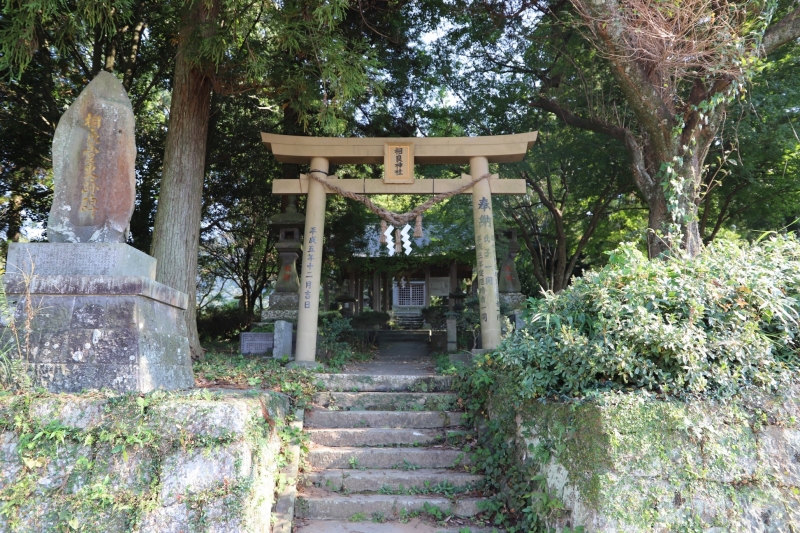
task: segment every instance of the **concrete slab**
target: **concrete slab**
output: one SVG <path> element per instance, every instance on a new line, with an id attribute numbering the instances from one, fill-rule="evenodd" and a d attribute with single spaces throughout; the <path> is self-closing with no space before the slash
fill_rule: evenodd
<path id="1" fill-rule="evenodd" d="M 364 468 L 372 469 L 411 468 L 450 468 L 470 464 L 469 455 L 457 449 L 437 448 L 414 448 L 394 447 L 390 448 L 326 447 L 317 447 L 309 450 L 308 459 L 309 464 L 315 469 L 336 468 L 351 468 L 355 469 Z"/>
<path id="2" fill-rule="evenodd" d="M 315 395 L 314 400 L 315 405 L 343 410 L 380 410 L 389 411 L 393 410 L 406 411 L 451 411 L 456 409 L 458 396 L 452 393 L 377 392 L 363 392 L 359 393 L 345 392 L 322 392 Z"/>
<path id="3" fill-rule="evenodd" d="M 419 519 L 413 519 L 407 523 L 393 522 L 389 523 L 355 522 L 324 520 L 301 520 L 295 530 L 296 533 L 459 533 L 465 527 L 469 527 L 470 533 L 496 533 L 500 531 L 495 528 L 477 528 L 469 526 L 452 526 L 445 527 L 428 524 L 423 522 Z"/>
<path id="4" fill-rule="evenodd" d="M 465 415 L 459 412 L 411 411 L 342 411 L 314 410 L 307 413 L 304 422 L 306 428 L 417 428 L 421 429 L 450 427 L 463 425 L 462 419 Z"/>
<path id="5" fill-rule="evenodd" d="M 387 487 L 395 491 L 406 490 L 410 488 L 435 487 L 440 484 L 448 483 L 453 487 L 462 489 L 473 487 L 482 480 L 483 476 L 445 469 L 423 469 L 411 471 L 392 469 L 358 470 L 346 469 L 329 469 L 304 476 L 304 482 L 309 482 L 319 487 L 332 491 L 346 490 L 351 493 L 360 492 L 377 492 Z"/>
<path id="6" fill-rule="evenodd" d="M 356 494 L 347 496 L 339 495 L 332 495 L 323 497 L 300 495 L 295 511 L 295 516 L 301 518 L 337 520 L 346 520 L 356 518 L 363 520 L 378 519 L 391 520 L 397 517 L 404 511 L 408 512 L 421 511 L 426 503 L 437 507 L 447 514 L 462 517 L 471 517 L 477 515 L 480 511 L 478 503 L 486 500 L 479 498 L 465 498 L 452 501 L 445 497 L 437 496 L 373 495 Z"/>
<path id="7" fill-rule="evenodd" d="M 387 428 L 335 428 L 333 429 L 305 429 L 312 443 L 323 446 L 339 447 L 344 446 L 410 446 L 433 445 L 449 442 L 454 443 L 463 438 L 464 432 L 450 431 L 442 429 Z"/>
<path id="8" fill-rule="evenodd" d="M 452 388 L 452 376 L 433 376 L 390 374 L 330 374 L 320 373 L 317 377 L 322 383 L 325 390 L 339 392 L 450 392 Z"/>

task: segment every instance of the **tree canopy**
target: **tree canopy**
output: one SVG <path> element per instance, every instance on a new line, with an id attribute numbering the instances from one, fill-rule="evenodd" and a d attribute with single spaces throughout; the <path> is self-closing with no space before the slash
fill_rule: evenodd
<path id="1" fill-rule="evenodd" d="M 562 289 L 585 270 L 606 263 L 607 252 L 623 241 L 638 240 L 651 257 L 682 249 L 691 255 L 721 235 L 750 238 L 764 231 L 795 227 L 800 213 L 800 136 L 798 132 L 800 7 L 793 1 L 557 0 L 486 2 L 470 0 L 334 0 L 290 0 L 282 3 L 234 0 L 40 0 L 6 1 L 0 16 L 0 228 L 7 240 L 42 239 L 52 191 L 50 144 L 60 115 L 101 69 L 117 74 L 131 97 L 136 118 L 137 200 L 129 242 L 159 259 L 159 280 L 195 296 L 199 272 L 235 287 L 250 315 L 276 273 L 275 235 L 267 219 L 285 208 L 287 201 L 271 195 L 272 179 L 297 176 L 305 168 L 280 164 L 261 146 L 258 132 L 337 136 L 438 136 L 491 135 L 539 130 L 541 139 L 523 163 L 496 167 L 502 176 L 527 180 L 527 195 L 498 202 L 498 227 L 517 228 L 523 251 L 517 259 L 526 293 Z M 326 273 L 341 268 L 377 220 L 356 202 L 331 198 L 326 226 Z M 434 222 L 454 225 L 448 236 L 469 234 L 472 223 L 467 203 L 456 197 L 430 214 Z M 456 238 L 442 238 L 431 245 L 467 260 L 466 245 Z M 466 168 L 447 166 L 419 168 L 416 174 L 429 177 L 459 176 Z M 352 177 L 379 178 L 381 168 L 354 165 L 334 170 Z M 186 314 L 191 328 L 195 322 L 194 306 Z M 199 354 L 199 340 L 193 332 L 193 350 Z"/>

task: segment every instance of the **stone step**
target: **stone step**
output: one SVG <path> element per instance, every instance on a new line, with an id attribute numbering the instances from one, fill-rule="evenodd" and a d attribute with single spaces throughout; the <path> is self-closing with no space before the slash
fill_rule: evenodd
<path id="1" fill-rule="evenodd" d="M 308 462 L 313 469 L 351 469 L 356 470 L 361 468 L 374 469 L 390 469 L 397 468 L 403 470 L 427 468 L 459 468 L 463 465 L 470 465 L 469 455 L 458 449 L 446 448 L 426 448 L 391 447 L 381 448 L 340 447 L 319 447 L 310 448 L 308 455 Z"/>
<path id="2" fill-rule="evenodd" d="M 436 411 L 456 410 L 458 396 L 453 393 L 425 393 L 403 392 L 323 392 L 315 394 L 314 403 L 321 406 L 329 408 L 333 407 L 344 410 L 419 411 L 417 410 Z"/>
<path id="3" fill-rule="evenodd" d="M 408 521 L 379 523 L 370 521 L 360 522 L 325 520 L 305 520 L 295 529 L 296 533 L 463 533 L 466 529 L 471 533 L 502 533 L 497 528 L 453 525 L 454 519 L 445 526 L 428 524 L 417 517 Z"/>
<path id="4" fill-rule="evenodd" d="M 456 493 L 471 489 L 482 480 L 483 476 L 445 469 L 428 469 L 410 470 L 388 469 L 361 470 L 343 469 L 329 469 L 305 475 L 304 480 L 318 487 L 332 491 L 346 491 L 352 493 L 388 491 L 401 494 L 411 488 L 416 489 L 426 489 L 432 492 L 450 490 Z"/>
<path id="5" fill-rule="evenodd" d="M 336 447 L 348 446 L 353 447 L 376 446 L 421 446 L 448 443 L 452 445 L 460 444 L 466 435 L 466 431 L 439 429 L 393 428 L 326 428 L 322 429 L 305 429 L 312 442 L 321 446 Z"/>
<path id="6" fill-rule="evenodd" d="M 424 320 L 421 316 L 419 317 L 395 317 L 394 321 L 397 327 L 403 330 L 411 331 L 418 330 L 424 325 Z"/>
<path id="7" fill-rule="evenodd" d="M 342 392 L 450 392 L 452 388 L 452 377 L 448 376 L 391 375 L 330 374 L 318 374 L 317 378 L 323 385 L 324 390 Z"/>
<path id="8" fill-rule="evenodd" d="M 379 343 L 386 342 L 420 342 L 427 343 L 430 337 L 430 331 L 426 330 L 414 331 L 403 330 L 399 331 L 394 330 L 382 330 L 377 333 L 377 339 Z"/>
<path id="9" fill-rule="evenodd" d="M 304 422 L 306 428 L 417 428 L 421 429 L 451 427 L 463 425 L 462 418 L 466 415 L 460 412 L 432 411 L 345 411 L 314 410 L 307 412 Z"/>
<path id="10" fill-rule="evenodd" d="M 452 501 L 445 497 L 431 496 L 375 495 L 354 495 L 346 496 L 333 494 L 329 496 L 312 496 L 306 495 L 299 497 L 295 514 L 297 518 L 333 520 L 392 520 L 416 511 L 423 511 L 425 503 L 438 509 L 446 516 L 471 517 L 479 513 L 479 502 L 485 502 L 483 498 L 465 498 Z"/>

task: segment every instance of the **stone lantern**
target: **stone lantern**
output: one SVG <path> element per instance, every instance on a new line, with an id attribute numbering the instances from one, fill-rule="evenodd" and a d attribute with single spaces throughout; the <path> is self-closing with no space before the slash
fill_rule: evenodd
<path id="1" fill-rule="evenodd" d="M 459 289 L 455 292 L 450 292 L 449 295 L 450 300 L 452 303 L 452 310 L 457 313 L 461 312 L 464 308 L 463 300 L 469 295 Z"/>
<path id="2" fill-rule="evenodd" d="M 354 317 L 354 307 L 356 299 L 350 292 L 350 280 L 346 280 L 342 285 L 341 293 L 334 299 L 340 304 L 341 308 L 340 312 L 343 317 Z"/>
<path id="3" fill-rule="evenodd" d="M 302 251 L 300 239 L 305 223 L 305 216 L 298 213 L 294 202 L 290 200 L 285 212 L 270 217 L 270 225 L 279 230 L 279 241 L 276 245 L 280 260 L 280 268 L 274 294 L 270 294 L 270 305 L 268 309 L 262 312 L 262 321 L 288 320 L 293 321 L 297 319 L 300 283 L 296 267 L 296 262 Z"/>

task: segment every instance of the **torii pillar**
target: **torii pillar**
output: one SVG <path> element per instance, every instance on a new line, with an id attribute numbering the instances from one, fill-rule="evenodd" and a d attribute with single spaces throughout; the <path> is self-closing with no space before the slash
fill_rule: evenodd
<path id="1" fill-rule="evenodd" d="M 474 233 L 477 260 L 480 310 L 481 343 L 482 349 L 494 349 L 498 347 L 502 339 L 500 322 L 499 299 L 497 280 L 497 269 L 491 188 L 488 180 L 483 180 L 472 186 Z M 489 173 L 488 161 L 486 157 L 475 157 L 470 159 L 470 171 L 473 180 Z"/>
<path id="2" fill-rule="evenodd" d="M 403 194 L 432 195 L 454 191 L 489 173 L 489 163 L 520 162 L 537 137 L 537 132 L 486 137 L 448 138 L 317 138 L 262 133 L 262 141 L 281 163 L 310 164 L 310 172 L 327 181 L 327 186 L 302 174 L 300 179 L 279 179 L 273 181 L 273 194 L 308 194 L 303 259 L 300 279 L 300 296 L 296 363 L 313 366 L 315 362 L 326 195 L 336 193 L 329 185 L 334 185 L 345 191 L 361 194 Z M 498 282 L 493 215 L 492 195 L 500 194 L 526 194 L 526 181 L 518 179 L 501 179 L 494 174 L 462 192 L 473 195 L 474 226 L 480 302 L 482 345 L 484 349 L 496 349 L 501 343 Z M 459 179 L 415 179 L 413 173 L 414 163 L 429 164 L 470 164 L 470 175 Z M 385 164 L 385 179 L 339 179 L 335 176 L 328 176 L 329 164 Z"/>
<path id="3" fill-rule="evenodd" d="M 303 257 L 300 281 L 300 295 L 298 313 L 297 342 L 295 361 L 300 366 L 315 366 L 319 302 L 326 202 L 326 187 L 316 180 L 309 180 L 306 207 L 306 218 Z M 311 161 L 311 172 L 318 172 L 326 178 L 330 163 L 325 158 L 315 157 Z"/>

